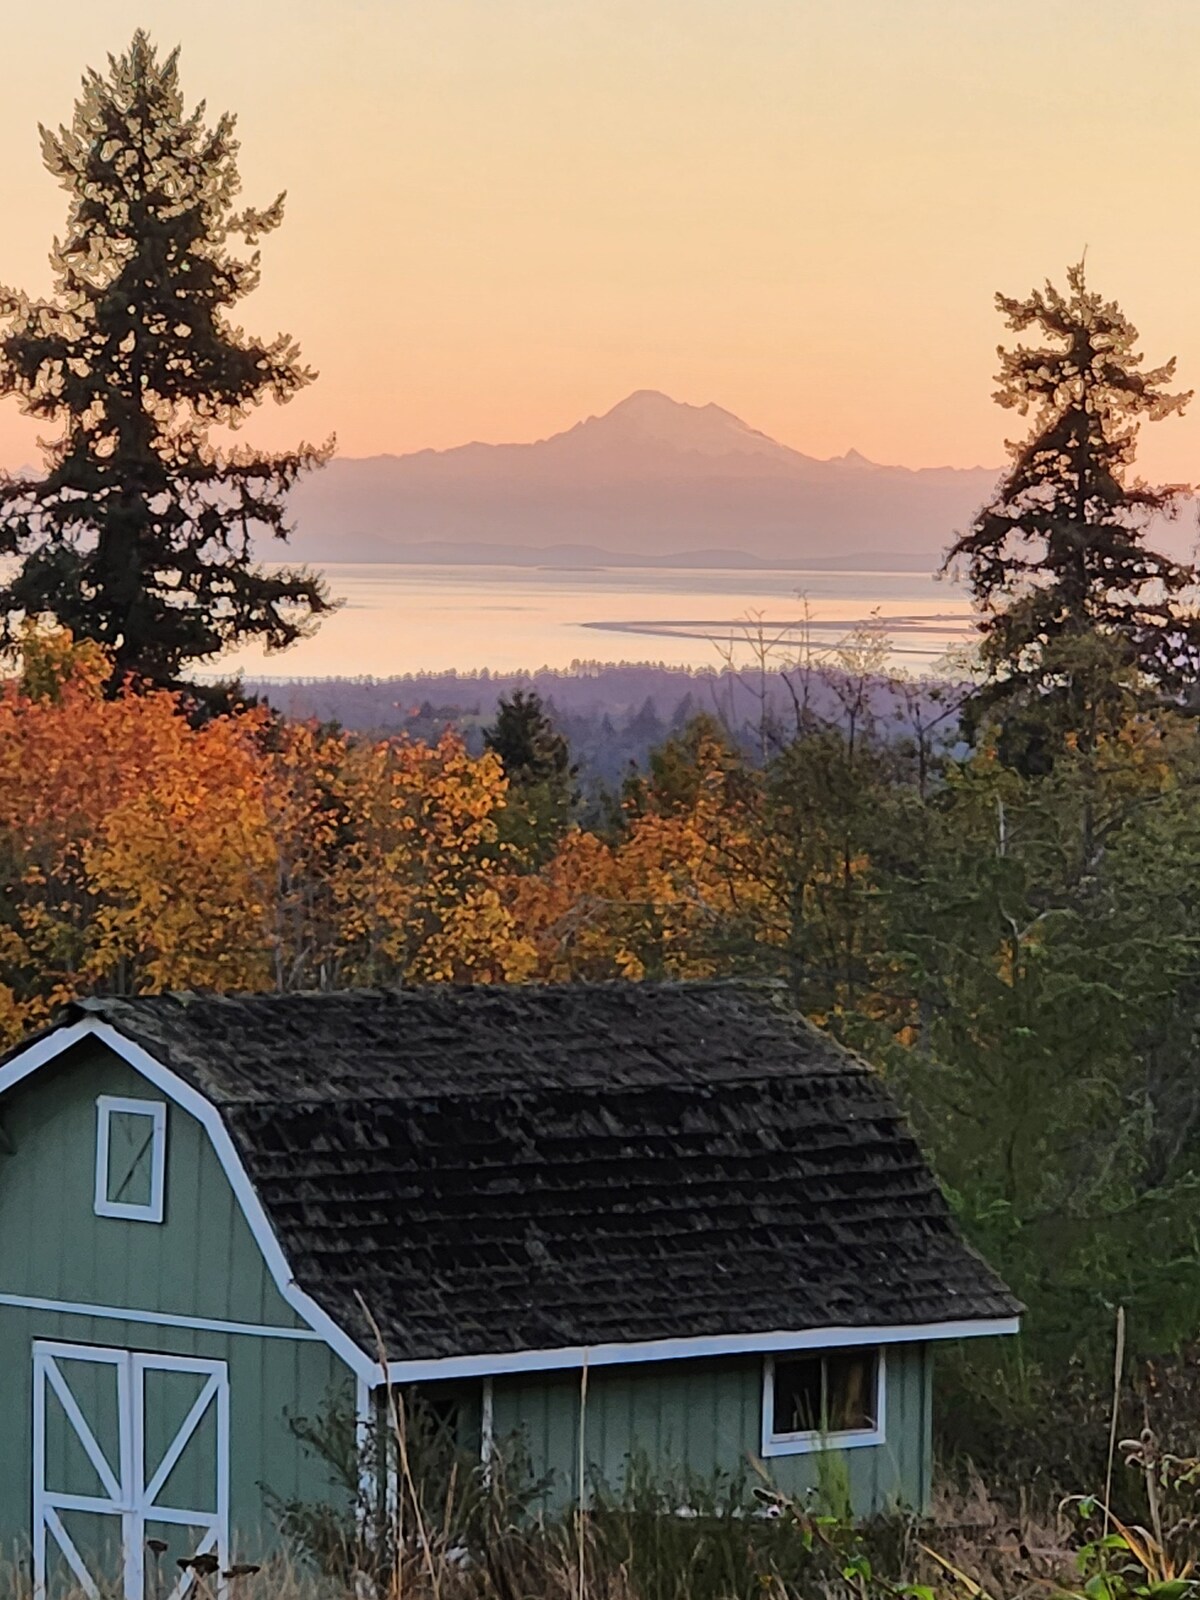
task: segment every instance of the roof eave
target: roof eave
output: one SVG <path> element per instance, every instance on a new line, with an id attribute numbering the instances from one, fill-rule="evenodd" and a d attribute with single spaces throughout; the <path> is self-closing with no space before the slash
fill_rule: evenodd
<path id="1" fill-rule="evenodd" d="M 968 1318 L 921 1324 L 866 1325 L 685 1337 L 645 1341 L 441 1357 L 416 1358 L 387 1362 L 388 1377 L 391 1382 L 433 1381 L 542 1371 L 569 1370 L 647 1362 L 752 1354 L 771 1354 L 862 1345 L 895 1345 L 1014 1335 L 1020 1332 L 1020 1314 L 986 1318 Z"/>

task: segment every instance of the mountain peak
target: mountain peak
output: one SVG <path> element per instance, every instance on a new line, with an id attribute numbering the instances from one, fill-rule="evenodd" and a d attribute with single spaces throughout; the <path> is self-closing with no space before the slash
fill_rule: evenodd
<path id="1" fill-rule="evenodd" d="M 682 410 L 695 409 L 675 400 L 663 392 L 652 389 L 639 389 L 632 392 L 610 409 L 606 416 L 637 414 L 650 414 Z"/>
<path id="2" fill-rule="evenodd" d="M 601 416 L 592 416 L 559 438 L 586 439 L 592 445 L 608 443 L 625 447 L 652 446 L 659 450 L 713 457 L 737 455 L 784 456 L 791 458 L 796 454 L 714 403 L 695 405 L 678 401 L 659 390 L 639 389 L 630 394 Z"/>

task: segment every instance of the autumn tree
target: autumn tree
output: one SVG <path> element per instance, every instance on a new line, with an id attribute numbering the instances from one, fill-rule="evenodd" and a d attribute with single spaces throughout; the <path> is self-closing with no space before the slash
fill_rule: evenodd
<path id="1" fill-rule="evenodd" d="M 271 981 L 269 913 L 276 877 L 276 850 L 268 824 L 265 763 L 260 742 L 264 713 L 215 718 L 193 728 L 178 695 L 165 691 L 103 695 L 112 664 L 94 643 L 28 632 L 20 675 L 0 686 L 0 1039 L 43 1021 L 62 1002 L 89 989 L 133 993 L 171 988 L 257 989 Z"/>
<path id="2" fill-rule="evenodd" d="M 63 1000 L 91 991 L 138 994 L 180 988 L 236 992 L 425 981 L 516 981 L 532 972 L 536 951 L 503 892 L 507 875 L 496 835 L 507 784 L 495 755 L 471 756 L 454 733 L 431 746 L 407 739 L 372 740 L 275 718 L 263 707 L 194 721 L 188 696 L 166 690 L 104 692 L 112 664 L 96 643 L 26 626 L 19 674 L 0 684 L 0 1043 L 45 1020 Z"/>
<path id="3" fill-rule="evenodd" d="M 0 585 L 3 638 L 12 643 L 21 618 L 48 617 L 106 648 L 112 663 L 110 693 L 130 674 L 159 686 L 175 681 L 183 668 L 247 639 L 281 650 L 303 635 L 331 604 L 324 581 L 303 569 L 263 570 L 253 559 L 252 534 L 286 538 L 285 495 L 301 473 L 325 460 L 333 444 L 277 454 L 217 446 L 212 430 L 236 428 L 266 396 L 284 403 L 314 378 L 288 334 L 265 341 L 248 336 L 230 320 L 230 310 L 260 282 L 258 240 L 281 223 L 283 195 L 264 210 L 234 208 L 240 185 L 232 116 L 206 126 L 203 106 L 186 112 L 178 79 L 178 51 L 162 59 L 141 30 L 105 75 L 89 71 L 70 126 L 42 133 L 43 162 L 70 197 L 66 233 L 51 252 L 56 284 L 49 300 L 11 290 L 0 291 L 0 394 L 14 395 L 28 415 L 62 428 L 46 449 L 46 474 L 0 481 L 0 555 L 20 558 L 17 570 Z"/>
<path id="4" fill-rule="evenodd" d="M 727 785 L 745 788 L 745 765 L 718 719 L 703 711 L 692 716 L 675 732 L 648 753 L 645 772 L 633 771 L 625 780 L 622 793 L 624 808 L 631 818 L 654 812 L 665 815 L 686 813 L 694 809 L 713 770 L 720 768 Z"/>
<path id="5" fill-rule="evenodd" d="M 471 757 L 457 733 L 447 733 L 433 746 L 405 738 L 366 741 L 294 725 L 287 728 L 272 774 L 273 831 L 284 867 L 278 906 L 281 945 L 280 986 L 339 987 L 419 981 L 511 981 L 529 975 L 533 952 L 499 890 L 498 825 L 505 803 L 506 781 L 496 756 Z"/>
<path id="6" fill-rule="evenodd" d="M 1136 330 L 1117 304 L 1088 289 L 1082 262 L 1068 270 L 1066 293 L 1049 283 L 1022 300 L 997 294 L 997 307 L 1014 334 L 1035 333 L 1032 342 L 1001 348 L 996 402 L 1033 420 L 1028 438 L 1008 444 L 1012 463 L 992 498 L 947 555 L 947 567 L 963 566 L 979 612 L 986 681 L 975 704 L 975 721 L 992 707 L 1057 709 L 1060 733 L 1086 734 L 1099 700 L 1109 692 L 1112 665 L 1170 697 L 1194 681 L 1200 657 L 1200 618 L 1180 604 L 1196 582 L 1196 568 L 1154 551 L 1147 542 L 1154 520 L 1177 512 L 1182 486 L 1151 487 L 1131 476 L 1140 424 L 1180 413 L 1192 396 L 1173 389 L 1175 361 L 1145 370 Z M 1118 689 L 1111 727 L 1124 715 L 1124 691 Z M 1107 648 L 1094 652 L 1090 641 L 1098 636 Z"/>
<path id="7" fill-rule="evenodd" d="M 680 736 L 675 751 L 659 770 L 665 781 L 661 791 L 652 779 L 626 792 L 624 829 L 612 841 L 573 827 L 536 874 L 513 875 L 506 900 L 537 957 L 531 975 L 545 980 L 710 977 L 730 971 L 732 944 L 753 942 L 757 884 L 743 866 L 752 859 L 760 880 L 756 838 L 748 833 L 743 764 L 706 721 Z"/>

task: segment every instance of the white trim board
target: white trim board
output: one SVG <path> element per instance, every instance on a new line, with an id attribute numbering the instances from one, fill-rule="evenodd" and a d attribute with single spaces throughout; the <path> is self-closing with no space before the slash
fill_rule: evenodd
<path id="1" fill-rule="evenodd" d="M 96 1101 L 96 1136 L 94 1214 L 100 1217 L 139 1221 L 162 1224 L 165 1213 L 165 1178 L 167 1127 L 167 1106 L 164 1102 L 101 1094 Z M 126 1202 L 110 1197 L 110 1168 L 111 1122 L 115 1114 L 139 1118 L 150 1123 L 150 1194 L 146 1203 Z"/>
<path id="2" fill-rule="evenodd" d="M 212 1319 L 134 1308 L 122 1308 L 83 1302 L 70 1302 L 38 1297 L 0 1293 L 0 1307 L 37 1310 L 58 1314 L 198 1331 L 300 1341 L 323 1342 L 323 1336 L 310 1328 L 293 1328 L 282 1325 L 244 1323 L 234 1320 Z"/>

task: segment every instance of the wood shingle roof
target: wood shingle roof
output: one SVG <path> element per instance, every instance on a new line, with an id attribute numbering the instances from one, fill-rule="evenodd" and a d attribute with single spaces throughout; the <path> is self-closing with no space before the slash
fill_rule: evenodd
<path id="1" fill-rule="evenodd" d="M 1009 1318 L 1021 1309 L 993 1272 L 962 1239 L 924 1159 L 879 1076 L 793 1012 L 770 985 L 646 984 L 450 988 L 237 997 L 179 996 L 82 1001 L 73 1014 L 99 1017 L 208 1097 L 223 1117 L 300 1286 L 369 1350 L 372 1341 L 355 1293 L 365 1296 L 394 1361 L 774 1331 L 892 1326 Z"/>

